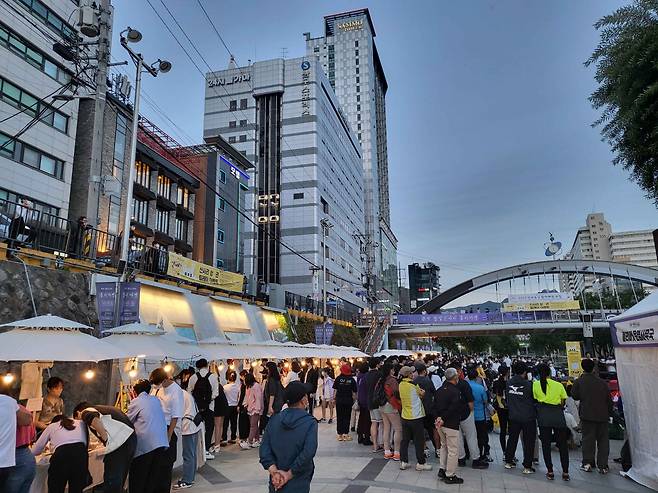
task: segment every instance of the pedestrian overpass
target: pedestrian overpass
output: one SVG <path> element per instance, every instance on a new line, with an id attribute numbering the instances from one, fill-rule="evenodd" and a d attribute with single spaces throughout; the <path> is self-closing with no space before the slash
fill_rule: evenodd
<path id="1" fill-rule="evenodd" d="M 548 321 L 528 322 L 484 323 L 428 324 L 398 324 L 390 326 L 388 333 L 390 337 L 415 337 L 419 338 L 434 337 L 480 336 L 507 334 L 518 334 L 549 333 L 558 331 L 577 330 L 582 332 L 583 324 L 579 320 L 567 321 Z M 592 322 L 593 329 L 607 329 L 609 326 L 608 322 L 599 320 Z"/>

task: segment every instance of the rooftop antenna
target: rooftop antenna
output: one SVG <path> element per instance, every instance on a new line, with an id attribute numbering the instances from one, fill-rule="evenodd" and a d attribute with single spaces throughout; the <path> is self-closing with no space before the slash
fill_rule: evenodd
<path id="1" fill-rule="evenodd" d="M 282 49 L 281 47 L 281 58 L 286 59 L 287 57 L 288 52 L 288 48 L 287 47 L 283 47 Z"/>

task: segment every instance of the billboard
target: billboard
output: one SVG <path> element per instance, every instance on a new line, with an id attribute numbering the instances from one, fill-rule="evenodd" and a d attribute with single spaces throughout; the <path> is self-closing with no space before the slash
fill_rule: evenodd
<path id="1" fill-rule="evenodd" d="M 517 304 L 540 302 L 556 302 L 573 300 L 573 295 L 569 292 L 542 292 L 540 293 L 516 294 L 510 294 L 508 298 L 508 303 Z"/>
<path id="2" fill-rule="evenodd" d="M 564 301 L 548 301 L 536 302 L 514 303 L 504 303 L 502 307 L 502 312 L 531 311 L 548 311 L 571 310 L 580 310 L 580 302 L 577 300 L 566 300 Z"/>
<path id="3" fill-rule="evenodd" d="M 168 252 L 167 275 L 183 280 L 227 291 L 242 293 L 244 280 L 243 275 L 222 270 L 193 260 L 174 253 Z"/>
<path id="4" fill-rule="evenodd" d="M 571 342 L 565 342 L 569 377 L 574 379 L 580 377 L 583 372 L 581 365 L 582 355 L 581 351 L 580 342 L 576 341 Z"/>

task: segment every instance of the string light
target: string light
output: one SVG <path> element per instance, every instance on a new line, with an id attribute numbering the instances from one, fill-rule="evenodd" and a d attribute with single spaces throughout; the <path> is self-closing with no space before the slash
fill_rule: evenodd
<path id="1" fill-rule="evenodd" d="M 84 374 L 84 378 L 87 380 L 91 380 L 95 377 L 95 373 L 94 370 L 90 369 L 87 369 Z"/>
<path id="2" fill-rule="evenodd" d="M 132 368 L 128 373 L 129 377 L 132 379 L 136 378 L 138 372 L 137 371 L 135 368 Z"/>
<path id="3" fill-rule="evenodd" d="M 9 385 L 14 382 L 15 378 L 15 377 L 12 373 L 8 372 L 2 378 L 2 380 L 5 385 Z"/>
<path id="4" fill-rule="evenodd" d="M 235 369 L 235 364 L 231 363 L 229 366 L 229 369 L 232 371 L 236 370 Z"/>
<path id="5" fill-rule="evenodd" d="M 320 361 L 319 359 L 315 359 L 314 362 L 315 365 L 318 366 L 320 365 Z"/>
<path id="6" fill-rule="evenodd" d="M 305 360 L 302 360 L 301 365 L 302 367 L 306 367 L 307 364 Z"/>
<path id="7" fill-rule="evenodd" d="M 224 370 L 225 367 L 224 364 L 220 364 L 218 367 L 218 368 L 220 372 Z"/>
<path id="8" fill-rule="evenodd" d="M 258 366 L 258 362 L 257 361 L 253 361 L 251 364 L 252 368 L 256 368 Z"/>
<path id="9" fill-rule="evenodd" d="M 290 368 L 290 364 L 287 360 L 284 364 L 284 366 L 287 370 L 288 369 Z"/>
<path id="10" fill-rule="evenodd" d="M 173 370 L 173 366 L 171 364 L 167 363 L 166 363 L 163 368 L 166 373 L 171 373 Z"/>

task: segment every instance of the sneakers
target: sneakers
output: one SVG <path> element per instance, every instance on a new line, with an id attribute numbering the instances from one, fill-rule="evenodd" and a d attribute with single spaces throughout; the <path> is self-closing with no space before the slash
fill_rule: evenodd
<path id="1" fill-rule="evenodd" d="M 215 455 L 208 451 L 206 451 L 205 454 L 205 460 L 213 460 L 215 459 Z"/>
<path id="2" fill-rule="evenodd" d="M 256 440 L 250 444 L 250 447 L 253 448 L 257 448 L 259 447 L 261 443 L 260 440 Z"/>
<path id="3" fill-rule="evenodd" d="M 442 481 L 446 484 L 463 484 L 464 480 L 454 475 L 455 476 L 445 477 Z"/>
<path id="4" fill-rule="evenodd" d="M 442 479 L 446 478 L 445 469 L 439 469 L 438 473 L 438 477 L 441 479 Z"/>
<path id="5" fill-rule="evenodd" d="M 522 472 L 522 474 L 526 474 L 527 475 L 535 473 L 537 471 L 533 468 L 531 467 L 529 468 L 524 468 Z"/>
<path id="6" fill-rule="evenodd" d="M 461 467 L 465 467 L 466 465 L 466 459 L 458 459 L 458 466 Z"/>
<path id="7" fill-rule="evenodd" d="M 394 452 L 392 458 L 395 461 L 400 461 L 400 453 L 398 452 Z"/>
<path id="8" fill-rule="evenodd" d="M 344 441 L 353 441 L 353 437 L 352 436 L 348 434 L 349 435 L 344 435 Z"/>
<path id="9" fill-rule="evenodd" d="M 337 435 L 337 440 L 340 441 L 344 441 L 344 439 L 343 435 Z"/>
<path id="10" fill-rule="evenodd" d="M 387 459 L 392 459 L 393 457 L 393 452 L 389 450 L 386 450 L 384 454 L 384 458 Z"/>
<path id="11" fill-rule="evenodd" d="M 228 444 L 234 444 L 236 443 L 236 439 L 232 439 L 228 441 Z"/>
<path id="12" fill-rule="evenodd" d="M 334 423 L 333 422 L 333 419 L 330 418 L 327 423 L 330 424 Z"/>
<path id="13" fill-rule="evenodd" d="M 609 472 L 609 468 L 608 466 L 604 466 L 604 467 L 599 468 L 599 473 L 603 475 L 607 474 Z"/>
<path id="14" fill-rule="evenodd" d="M 415 466 L 416 471 L 428 471 L 432 470 L 432 465 L 425 463 L 423 464 L 416 464 L 416 468 Z"/>
<path id="15" fill-rule="evenodd" d="M 474 459 L 472 462 L 472 468 L 475 469 L 487 469 L 489 466 L 489 464 L 478 459 Z"/>
<path id="16" fill-rule="evenodd" d="M 583 464 L 582 466 L 581 464 L 580 470 L 586 472 L 592 472 L 592 465 L 590 464 Z"/>
<path id="17" fill-rule="evenodd" d="M 219 445 L 214 445 L 209 448 L 208 452 L 212 453 L 210 454 L 215 454 L 220 452 L 221 448 L 221 446 Z"/>
<path id="18" fill-rule="evenodd" d="M 517 466 L 513 463 L 506 462 L 504 465 L 505 469 L 513 469 Z"/>
<path id="19" fill-rule="evenodd" d="M 247 450 L 251 448 L 248 442 L 246 441 L 240 441 L 239 444 L 240 448 L 244 450 Z"/>
<path id="20" fill-rule="evenodd" d="M 191 488 L 193 485 L 190 483 L 185 482 L 181 480 L 179 480 L 173 487 L 174 490 L 185 489 Z"/>
<path id="21" fill-rule="evenodd" d="M 404 462 L 400 462 L 399 469 L 402 470 L 406 470 L 408 467 L 408 463 Z"/>

